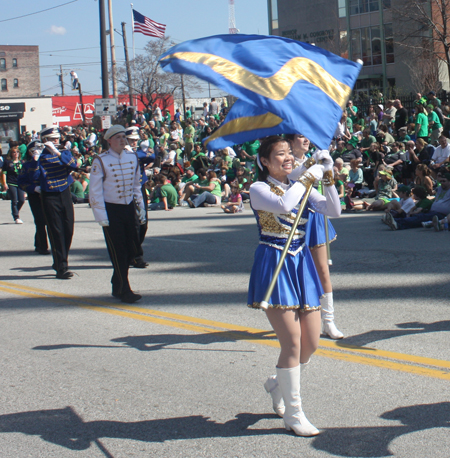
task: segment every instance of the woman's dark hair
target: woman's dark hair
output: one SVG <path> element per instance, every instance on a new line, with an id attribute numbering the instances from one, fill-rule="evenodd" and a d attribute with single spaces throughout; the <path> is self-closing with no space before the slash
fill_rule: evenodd
<path id="1" fill-rule="evenodd" d="M 289 141 L 279 136 L 271 136 L 267 137 L 262 141 L 258 151 L 259 156 L 260 160 L 261 158 L 269 159 L 270 154 L 274 146 L 279 143 L 289 143 Z M 261 161 L 260 161 L 262 166 L 263 166 L 263 170 L 259 169 L 258 164 L 258 181 L 265 181 L 269 174 L 267 167 L 263 165 Z"/>
<path id="2" fill-rule="evenodd" d="M 199 168 L 196 173 L 197 173 L 198 176 L 206 176 L 206 170 L 203 168 Z"/>
<path id="3" fill-rule="evenodd" d="M 11 148 L 19 146 L 19 143 L 16 141 L 11 140 L 10 142 L 9 140 L 9 147 Z"/>
<path id="4" fill-rule="evenodd" d="M 412 191 L 412 192 L 417 198 L 421 200 L 426 198 L 428 194 L 426 188 L 422 186 L 418 185 L 420 186 L 415 186 Z"/>

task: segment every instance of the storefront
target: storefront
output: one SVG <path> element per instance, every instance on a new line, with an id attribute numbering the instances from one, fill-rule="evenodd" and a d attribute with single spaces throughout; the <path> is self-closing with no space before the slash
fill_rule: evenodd
<path id="1" fill-rule="evenodd" d="M 9 148 L 9 140 L 18 141 L 20 134 L 20 120 L 23 118 L 25 110 L 25 103 L 10 103 L 0 102 L 0 143 L 2 150 L 2 154 L 6 154 Z"/>

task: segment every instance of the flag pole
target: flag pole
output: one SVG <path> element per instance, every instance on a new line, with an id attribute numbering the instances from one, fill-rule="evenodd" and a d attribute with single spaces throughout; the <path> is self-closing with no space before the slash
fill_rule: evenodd
<path id="1" fill-rule="evenodd" d="M 133 79 L 132 77 L 133 85 L 133 91 L 134 93 L 135 83 L 135 39 L 134 34 L 135 36 L 134 29 L 134 22 L 133 7 L 133 3 L 130 3 L 131 7 L 131 11 L 132 37 L 133 59 Z M 135 95 L 133 104 L 134 103 L 137 108 L 137 106 L 136 93 Z"/>

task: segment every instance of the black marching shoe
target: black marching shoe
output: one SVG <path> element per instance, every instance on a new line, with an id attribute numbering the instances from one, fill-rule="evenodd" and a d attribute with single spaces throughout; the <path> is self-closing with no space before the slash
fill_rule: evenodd
<path id="1" fill-rule="evenodd" d="M 131 264 L 133 267 L 142 269 L 147 267 L 150 264 L 142 260 L 133 260 L 132 264 Z"/>
<path id="2" fill-rule="evenodd" d="M 66 268 L 59 270 L 56 274 L 56 278 L 59 279 L 68 279 L 72 277 L 73 277 L 74 274 Z"/>
<path id="3" fill-rule="evenodd" d="M 132 291 L 128 291 L 128 292 L 121 294 L 116 294 L 118 295 L 112 294 L 116 297 L 119 298 L 122 302 L 131 304 L 141 299 L 142 297 L 141 295 L 133 293 Z"/>

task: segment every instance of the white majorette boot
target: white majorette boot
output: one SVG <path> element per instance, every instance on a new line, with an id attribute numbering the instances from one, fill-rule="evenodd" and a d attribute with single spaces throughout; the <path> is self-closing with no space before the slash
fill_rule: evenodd
<path id="1" fill-rule="evenodd" d="M 279 387 L 276 375 L 272 375 L 274 376 L 270 376 L 264 384 L 264 387 L 267 393 L 268 393 L 272 396 L 273 409 L 275 413 L 282 417 L 285 411 L 285 407 L 284 402 L 281 391 Z"/>
<path id="2" fill-rule="evenodd" d="M 323 334 L 327 335 L 331 338 L 336 340 L 344 337 L 343 333 L 338 330 L 334 322 L 333 292 L 329 293 L 325 293 L 324 296 L 320 299 L 321 309 L 321 316 L 323 328 Z"/>
<path id="3" fill-rule="evenodd" d="M 300 391 L 300 365 L 293 368 L 277 368 L 277 379 L 285 404 L 285 412 L 283 416 L 285 427 L 288 431 L 293 430 L 297 435 L 307 437 L 314 436 L 319 434 L 319 430 L 312 425 L 308 420 L 302 410 Z"/>

